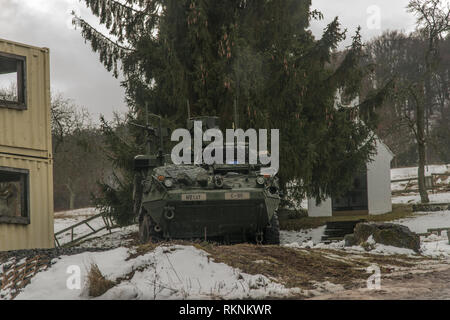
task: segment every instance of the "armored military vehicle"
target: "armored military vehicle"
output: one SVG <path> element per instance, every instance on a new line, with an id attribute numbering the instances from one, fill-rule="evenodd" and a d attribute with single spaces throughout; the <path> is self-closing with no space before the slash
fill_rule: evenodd
<path id="1" fill-rule="evenodd" d="M 170 163 L 169 156 L 163 156 L 160 151 L 159 155 L 136 156 L 135 161 L 136 170 L 143 172 L 143 176 L 139 213 L 140 238 L 142 242 L 176 239 L 216 241 L 228 243 L 245 242 L 252 242 L 270 244 L 279 244 L 279 225 L 276 211 L 280 202 L 278 180 L 277 176 L 260 175 L 261 165 L 240 164 L 236 162 L 231 163 L 208 165 L 175 165 Z M 217 127 L 218 118 L 206 117 L 189 119 L 187 128 L 192 129 L 193 120 L 202 121 L 204 129 Z M 224 145 L 224 148 L 234 148 L 235 154 L 239 148 L 245 148 L 246 153 L 250 152 L 247 145 Z M 224 156 L 227 150 L 223 150 Z"/>

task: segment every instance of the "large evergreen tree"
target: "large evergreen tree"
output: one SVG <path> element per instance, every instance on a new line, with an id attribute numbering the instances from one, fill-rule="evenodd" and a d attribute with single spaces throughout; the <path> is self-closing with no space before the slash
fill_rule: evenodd
<path id="1" fill-rule="evenodd" d="M 298 196 L 314 196 L 319 200 L 332 194 L 339 195 L 349 188 L 355 170 L 362 169 L 374 151 L 374 137 L 371 130 L 375 125 L 374 108 L 381 103 L 385 94 L 385 89 L 369 94 L 366 100 L 352 107 L 335 104 L 337 92 L 350 101 L 358 96 L 362 80 L 372 67 L 360 65 L 360 60 L 364 51 L 358 30 L 354 36 L 352 44 L 337 66 L 333 61 L 333 52 L 345 38 L 346 30 L 342 30 L 337 18 L 327 26 L 321 39 L 315 39 L 308 27 L 311 19 L 322 19 L 321 13 L 310 10 L 311 0 L 167 0 L 83 0 L 92 12 L 109 31 L 108 35 L 101 34 L 81 17 L 75 16 L 74 23 L 81 28 L 82 35 L 99 54 L 101 62 L 116 75 L 123 73 L 127 101 L 131 108 L 129 116 L 133 121 L 144 122 L 144 109 L 147 104 L 151 112 L 162 115 L 178 126 L 183 126 L 187 117 L 186 107 L 189 102 L 192 115 L 217 115 L 221 117 L 223 128 L 230 128 L 233 118 L 233 107 L 236 102 L 239 118 L 239 126 L 243 128 L 280 128 L 280 178 L 284 185 L 291 180 L 297 181 L 295 189 Z M 135 131 L 135 142 L 143 142 L 142 135 Z M 129 161 L 133 155 L 128 152 Z"/>

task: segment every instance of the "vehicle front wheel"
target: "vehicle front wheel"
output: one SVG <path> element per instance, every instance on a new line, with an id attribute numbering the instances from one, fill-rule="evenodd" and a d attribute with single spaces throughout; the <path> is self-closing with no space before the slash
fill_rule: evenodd
<path id="1" fill-rule="evenodd" d="M 150 222 L 150 218 L 148 215 L 144 215 L 139 225 L 139 236 L 141 243 L 145 243 L 149 242 L 150 238 L 150 229 L 151 225 Z"/>
<path id="2" fill-rule="evenodd" d="M 267 226 L 264 235 L 264 244 L 273 245 L 279 245 L 280 243 L 280 239 L 279 222 L 277 213 L 275 213 L 272 217 L 270 222 L 270 226 Z"/>

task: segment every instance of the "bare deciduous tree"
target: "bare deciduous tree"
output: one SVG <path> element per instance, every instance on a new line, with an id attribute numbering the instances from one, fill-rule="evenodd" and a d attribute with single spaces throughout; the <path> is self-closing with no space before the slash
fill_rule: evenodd
<path id="1" fill-rule="evenodd" d="M 91 194 L 96 192 L 97 183 L 103 176 L 108 174 L 109 163 L 102 150 L 103 138 L 100 130 L 93 125 L 89 114 L 86 109 L 78 107 L 69 99 L 67 99 L 60 95 L 52 96 L 51 114 L 52 118 L 53 152 L 54 160 L 54 187 L 55 209 L 73 209 L 85 206 L 90 205 Z"/>
<path id="2" fill-rule="evenodd" d="M 423 57 L 424 64 L 424 68 L 423 76 L 415 83 L 408 87 L 416 105 L 416 117 L 415 132 L 418 150 L 418 173 L 419 191 L 422 203 L 429 203 L 429 198 L 426 190 L 425 181 L 426 147 L 425 123 L 426 103 L 431 101 L 430 96 L 431 91 L 429 85 L 432 75 L 439 65 L 439 43 L 447 34 L 450 30 L 450 5 L 447 1 L 433 0 L 411 0 L 407 7 L 410 12 L 414 13 L 417 17 L 417 30 L 427 42 Z"/>

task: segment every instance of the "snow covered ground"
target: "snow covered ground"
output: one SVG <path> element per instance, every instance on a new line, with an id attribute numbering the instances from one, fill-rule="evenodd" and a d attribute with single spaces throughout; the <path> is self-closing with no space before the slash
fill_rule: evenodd
<path id="1" fill-rule="evenodd" d="M 97 299 L 210 299 L 223 298 L 228 299 L 263 298 L 268 296 L 277 297 L 283 297 L 301 292 L 298 288 L 288 289 L 262 275 L 249 275 L 222 263 L 217 263 L 208 257 L 207 253 L 192 246 L 159 246 L 153 251 L 133 259 L 128 259 L 132 251 L 123 247 L 99 253 L 92 253 L 88 252 L 71 256 L 62 256 L 49 270 L 37 274 L 23 292 L 18 295 L 15 299 L 39 299 L 64 300 L 85 299 L 89 298 L 87 290 L 82 287 L 68 290 L 67 283 L 69 276 L 67 272 L 75 267 L 81 269 L 81 284 L 85 284 L 88 267 L 95 262 L 106 278 L 114 281 L 128 275 L 132 275 L 131 279 L 122 281 Z"/>
<path id="2" fill-rule="evenodd" d="M 65 300 L 90 299 L 86 284 L 89 267 L 93 264 L 97 264 L 103 275 L 108 279 L 116 282 L 115 286 L 102 295 L 93 299 L 249 299 L 263 299 L 269 297 L 287 297 L 299 294 L 308 296 L 341 291 L 344 287 L 331 283 L 317 283 L 317 289 L 313 293 L 301 288 L 287 288 L 276 280 L 260 274 L 248 274 L 226 264 L 215 262 L 206 251 L 187 245 L 162 245 L 142 255 L 136 255 L 136 247 L 121 247 L 101 252 L 88 252 L 54 259 L 52 267 L 45 271 L 38 273 L 19 295 L 15 299 L 48 299 Z M 425 257 L 450 263 L 450 246 L 445 233 L 441 236 L 433 235 L 421 239 L 421 256 L 411 250 L 372 243 L 375 248 L 369 252 L 373 255 L 403 255 L 413 258 Z M 346 248 L 343 241 L 329 244 L 315 243 L 307 238 L 315 239 L 324 231 L 322 226 L 298 236 L 282 231 L 283 246 L 301 250 L 311 250 L 330 249 L 343 251 L 355 256 L 368 252 L 360 246 Z M 410 218 L 397 221 L 419 232 L 447 221 L 449 213 L 435 212 L 428 214 L 422 213 Z M 69 288 L 74 270 L 80 270 L 80 286 L 76 288 Z M 305 241 L 298 242 L 299 238 Z"/>
<path id="3" fill-rule="evenodd" d="M 96 241 L 92 241 L 78 245 L 80 247 L 115 247 L 126 244 L 129 240 L 125 239 L 127 235 L 137 232 L 138 228 L 135 224 L 129 227 L 118 229 L 114 229 L 111 233 L 105 229 L 91 236 L 86 238 L 86 240 L 96 238 Z M 57 212 L 54 217 L 54 225 L 55 233 L 91 217 L 99 213 L 95 208 L 85 208 L 76 210 Z M 74 229 L 74 238 L 77 238 L 92 232 L 92 230 L 86 225 L 84 224 Z M 98 229 L 105 226 L 104 222 L 102 218 L 97 218 L 87 223 L 95 229 Z M 71 241 L 71 231 L 68 231 L 63 234 L 59 235 L 58 239 L 61 245 Z"/>
<path id="4" fill-rule="evenodd" d="M 288 247 L 299 248 L 332 249 L 336 249 L 348 251 L 366 251 L 360 246 L 348 247 L 344 247 L 345 242 L 343 241 L 326 244 L 320 242 L 321 237 L 324 235 L 325 227 L 320 227 L 299 232 L 297 231 L 281 231 L 281 235 L 282 239 L 281 244 Z M 418 233 L 426 233 L 428 229 L 450 227 L 450 211 L 440 211 L 436 212 L 417 212 L 411 217 L 404 219 L 395 220 L 389 222 L 400 224 L 406 226 L 412 231 Z M 444 230 L 440 236 L 433 234 L 427 237 L 421 237 L 421 255 L 433 258 L 442 258 L 450 260 L 450 246 L 448 236 Z M 369 252 L 376 254 L 390 255 L 397 254 L 403 254 L 411 256 L 418 256 L 415 252 L 408 249 L 392 247 L 374 243 L 374 249 Z"/>
<path id="5" fill-rule="evenodd" d="M 416 167 L 407 167 L 405 168 L 399 168 L 391 169 L 391 180 L 395 180 L 409 178 L 417 177 L 418 173 L 417 170 L 419 169 Z M 448 165 L 430 165 L 425 167 L 425 175 L 428 176 L 434 173 L 450 173 L 450 164 L 446 164 Z"/>
<path id="6" fill-rule="evenodd" d="M 321 243 L 321 239 L 325 231 L 325 225 L 317 228 L 299 231 L 281 231 L 281 245 L 297 248 L 321 248 L 364 251 L 363 247 L 344 248 L 344 241 L 327 244 Z M 450 227 L 450 210 L 445 211 L 429 212 L 417 212 L 411 217 L 404 219 L 395 220 L 389 222 L 400 224 L 408 227 L 412 231 L 418 233 L 426 233 L 428 229 Z M 433 235 L 426 238 L 421 236 L 422 245 L 421 250 L 423 255 L 428 257 L 439 258 L 437 257 L 450 258 L 450 245 L 445 231 L 441 236 Z M 398 254 L 417 255 L 411 250 L 398 248 L 375 244 L 375 249 L 370 253 L 379 254 Z M 450 202 L 450 193 L 429 194 L 431 202 Z M 406 196 L 402 197 L 393 197 L 393 203 L 403 203 L 420 202 L 420 196 Z"/>
<path id="7" fill-rule="evenodd" d="M 408 168 L 403 168 L 391 169 L 391 180 L 393 180 L 417 177 L 417 167 L 410 167 Z M 411 204 L 420 203 L 420 195 L 416 192 L 408 192 L 407 194 L 401 195 L 394 195 L 392 198 L 392 203 L 397 204 Z M 431 203 L 450 203 L 450 192 L 435 192 L 429 191 L 428 194 Z M 425 167 L 425 176 L 438 173 L 443 174 L 450 174 L 450 164 L 446 165 L 431 165 Z M 409 182 L 393 182 L 391 185 L 391 191 L 403 191 Z M 435 182 L 442 185 L 446 184 L 450 185 L 450 177 L 440 176 Z M 417 182 L 413 181 L 415 189 L 417 189 Z"/>
<path id="8" fill-rule="evenodd" d="M 401 179 L 414 178 L 418 176 L 417 167 L 408 167 L 406 168 L 401 168 L 391 169 L 391 181 Z M 418 189 L 417 180 L 410 181 L 392 182 L 391 185 L 391 190 L 394 192 L 404 191 L 406 189 Z M 431 165 L 425 167 L 425 176 L 430 176 L 433 174 L 450 174 L 450 164 L 446 165 Z M 421 200 L 417 192 L 410 195 L 393 197 L 393 203 L 415 203 Z M 436 194 L 429 192 L 430 200 L 432 202 L 450 202 L 450 193 Z M 436 184 L 440 186 L 450 185 L 450 176 L 438 176 L 435 181 Z"/>
<path id="9" fill-rule="evenodd" d="M 55 213 L 54 218 L 54 232 L 56 233 L 62 230 L 97 214 L 99 214 L 95 208 L 84 208 L 70 211 L 64 211 Z M 92 230 L 86 225 L 82 225 L 74 229 L 74 237 L 76 238 L 85 234 L 92 232 Z M 70 241 L 72 232 L 68 231 L 58 237 L 61 244 L 65 243 Z M 93 228 L 97 229 L 104 226 L 102 218 L 93 220 L 89 223 Z M 108 233 L 108 230 L 104 230 L 96 236 L 102 235 Z"/>
<path id="10" fill-rule="evenodd" d="M 163 245 L 140 255 L 136 254 L 136 247 L 126 245 L 124 238 L 137 231 L 137 226 L 131 226 L 86 242 L 81 246 L 90 247 L 101 246 L 115 248 L 100 252 L 85 252 L 69 256 L 62 256 L 53 260 L 52 267 L 35 275 L 16 299 L 91 299 L 86 288 L 87 274 L 91 264 L 97 264 L 103 275 L 108 279 L 116 282 L 114 286 L 96 299 L 261 299 L 269 297 L 287 297 L 300 294 L 304 296 L 318 295 L 343 290 L 341 285 L 325 282 L 318 282 L 314 292 L 303 288 L 287 288 L 277 280 L 260 274 L 248 274 L 226 264 L 217 262 L 205 251 L 189 245 Z M 346 248 L 343 241 L 327 244 L 319 243 L 325 226 L 301 232 L 281 231 L 282 246 L 302 250 L 313 250 L 330 249 L 342 251 L 354 256 L 359 256 L 363 253 L 367 254 L 364 248 L 357 246 Z M 376 244 L 369 254 L 378 255 L 404 255 L 414 259 L 424 257 L 450 263 L 450 246 L 445 233 L 441 236 L 433 235 L 421 239 L 421 256 L 410 250 Z M 424 232 L 427 228 L 438 227 L 450 223 L 450 211 L 427 213 L 417 213 L 412 217 L 394 222 L 407 226 L 417 232 Z M 68 223 L 63 217 L 77 221 L 94 212 L 90 209 L 66 213 L 55 220 L 59 228 Z M 80 271 L 79 288 L 71 288 L 74 272 Z"/>
<path id="11" fill-rule="evenodd" d="M 280 230 L 280 241 L 281 245 L 291 244 L 295 242 L 300 243 L 311 241 L 316 244 L 320 242 L 322 237 L 324 234 L 326 226 L 322 226 L 317 228 L 298 231 L 292 231 Z"/>
<path id="12" fill-rule="evenodd" d="M 92 264 L 97 264 L 102 273 L 106 278 L 115 282 L 114 286 L 96 299 L 261 299 L 271 297 L 287 297 L 300 294 L 308 296 L 312 292 L 302 288 L 287 288 L 277 279 L 259 274 L 249 274 L 227 264 L 216 262 L 212 256 L 205 251 L 190 245 L 167 244 L 159 246 L 140 255 L 136 253 L 137 248 L 132 241 L 139 228 L 135 225 L 126 228 L 116 229 L 111 233 L 106 230 L 92 236 L 86 241 L 76 246 L 80 248 L 107 248 L 101 252 L 85 252 L 68 256 L 67 255 L 54 259 L 51 268 L 36 274 L 16 299 L 91 299 L 86 288 L 87 274 Z M 327 244 L 319 243 L 326 227 L 322 227 L 300 231 L 281 231 L 281 246 L 300 250 L 315 250 L 330 249 L 345 252 L 355 257 L 367 254 L 382 256 L 403 255 L 409 258 L 425 258 L 442 263 L 450 264 L 450 245 L 445 232 L 440 236 L 434 235 L 421 238 L 421 252 L 418 254 L 409 249 L 399 248 L 373 243 L 373 250 L 368 252 L 360 246 L 344 247 L 344 241 Z M 450 227 L 450 210 L 437 212 L 417 212 L 411 217 L 392 222 L 408 226 L 413 232 L 424 233 L 430 228 Z M 84 209 L 55 213 L 55 233 L 98 213 L 94 208 Z M 312 295 L 343 290 L 343 286 L 325 281 L 316 283 L 317 289 Z M 391 170 L 392 179 L 397 179 L 416 176 L 416 168 L 403 168 Z M 393 203 L 412 203 L 420 201 L 420 196 L 414 194 L 393 197 Z M 450 202 L 450 193 L 429 194 L 432 202 Z M 450 166 L 429 166 L 427 174 L 449 172 Z M 81 236 L 91 231 L 86 225 L 75 229 L 75 236 Z M 80 273 L 80 286 L 73 288 L 72 276 L 76 275 L 78 269 Z M 105 224 L 101 218 L 89 223 L 96 229 Z M 59 237 L 62 243 L 69 241 L 71 236 L 69 231 Z M 306 204 L 304 200 L 296 205 L 304 207 Z M 0 260 L 0 277 L 4 265 Z M 343 259 L 336 254 L 335 259 Z"/>
<path id="13" fill-rule="evenodd" d="M 412 194 L 397 196 L 393 196 L 392 199 L 392 203 L 395 204 L 414 204 L 419 203 L 421 202 L 420 195 L 417 193 L 412 193 Z M 450 203 L 450 192 L 446 192 L 444 193 L 428 193 L 430 203 Z"/>
<path id="14" fill-rule="evenodd" d="M 407 226 L 411 231 L 418 233 L 425 233 L 428 229 L 433 228 L 437 228 L 450 227 L 450 211 L 446 211 L 428 212 L 418 212 L 414 213 L 414 216 L 407 218 L 394 221 L 392 222 Z"/>
<path id="15" fill-rule="evenodd" d="M 387 255 L 405 255 L 418 258 L 422 256 L 434 259 L 442 259 L 450 263 L 450 245 L 446 234 L 445 233 L 439 236 L 433 234 L 427 237 L 421 237 L 421 243 L 420 254 L 415 253 L 413 250 L 380 244 L 373 242 L 373 249 L 369 251 L 370 254 Z M 304 248 L 313 249 L 330 249 L 341 250 L 352 253 L 359 252 L 367 252 L 367 250 L 361 246 L 345 247 L 345 241 L 333 242 L 328 244 L 322 243 L 315 243 L 311 241 L 301 243 L 295 242 L 289 244 L 285 244 L 286 247 L 306 249 Z M 370 244 L 370 239 L 368 241 Z"/>

